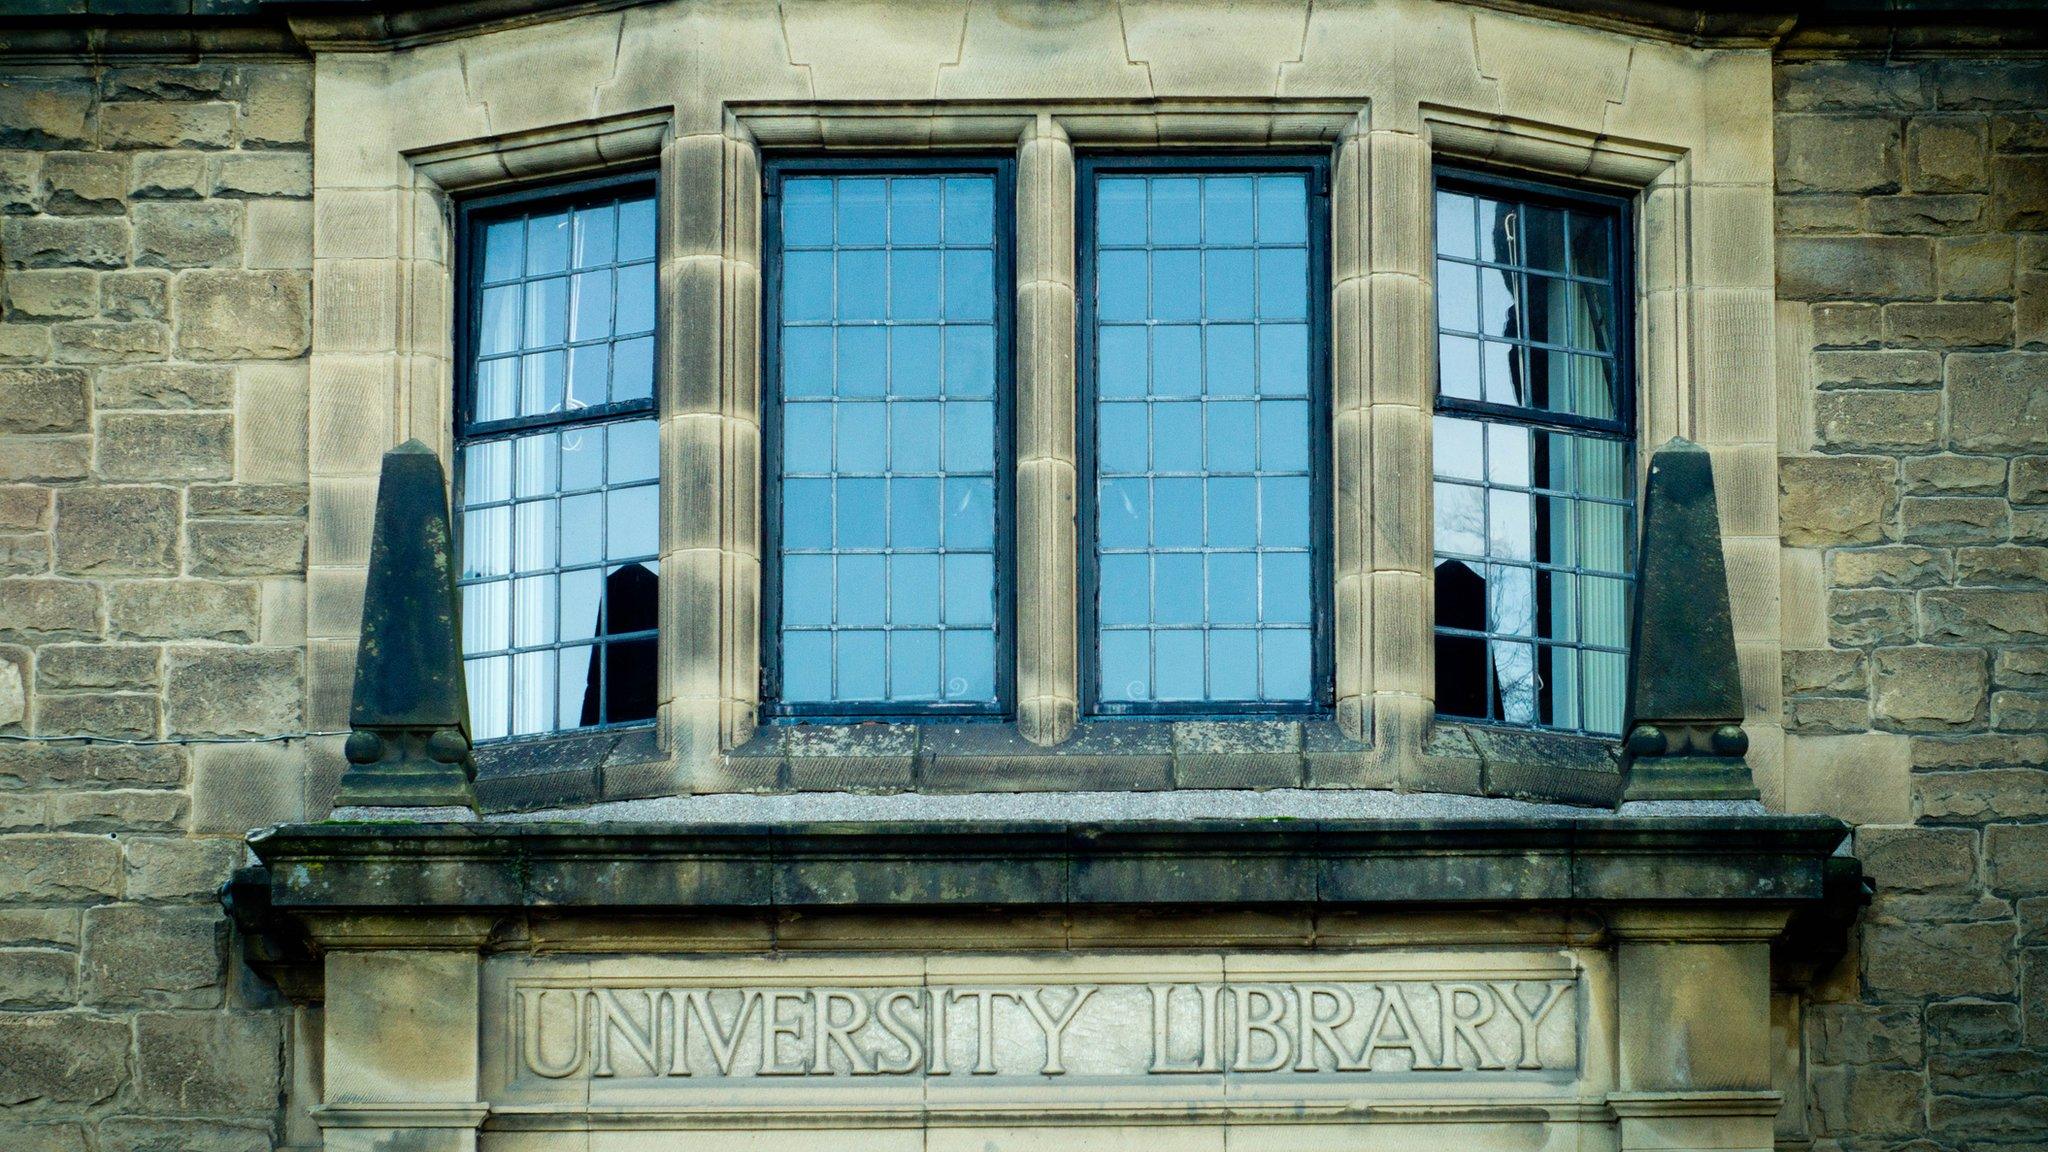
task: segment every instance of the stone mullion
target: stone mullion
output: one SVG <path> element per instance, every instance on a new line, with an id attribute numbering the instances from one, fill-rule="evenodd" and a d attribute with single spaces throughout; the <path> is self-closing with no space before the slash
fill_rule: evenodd
<path id="1" fill-rule="evenodd" d="M 720 752 L 752 735 L 758 699 L 760 449 L 758 358 L 760 168 L 752 142 L 721 133 L 672 139 L 663 149 L 662 301 L 669 321 L 661 336 L 664 536 L 662 595 L 661 729 L 679 773 L 689 781 L 713 771 Z"/>
<path id="2" fill-rule="evenodd" d="M 1333 296 L 1332 300 L 1333 632 L 1336 720 L 1348 737 L 1369 740 L 1374 679 L 1371 643 L 1372 599 L 1372 382 L 1368 359 L 1372 345 L 1370 251 L 1371 236 L 1368 143 L 1358 124 L 1339 142 L 1333 171 L 1332 210 Z"/>
<path id="3" fill-rule="evenodd" d="M 1066 132 L 1049 116 L 1041 116 L 1025 133 L 1018 151 L 1016 198 L 1017 254 L 1016 287 L 1016 691 L 1019 728 L 1026 739 L 1041 745 L 1057 744 L 1071 733 L 1078 713 L 1076 463 L 1076 328 L 1074 150 Z"/>
<path id="4" fill-rule="evenodd" d="M 1375 130 L 1362 135 L 1361 188 L 1367 205 L 1361 263 L 1368 339 L 1364 356 L 1370 419 L 1365 450 L 1369 457 L 1371 611 L 1369 616 L 1373 741 L 1404 765 L 1418 759 L 1433 710 L 1430 455 L 1430 410 L 1433 403 L 1434 357 L 1430 228 L 1432 185 L 1428 145 L 1419 134 Z"/>

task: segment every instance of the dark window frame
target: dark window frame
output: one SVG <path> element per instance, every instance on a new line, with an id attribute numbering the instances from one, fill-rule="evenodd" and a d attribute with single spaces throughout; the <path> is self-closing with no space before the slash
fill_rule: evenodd
<path id="1" fill-rule="evenodd" d="M 1334 470 L 1332 372 L 1331 159 L 1327 153 L 1223 150 L 1165 154 L 1085 153 L 1076 159 L 1077 386 L 1075 424 L 1077 447 L 1077 560 L 1081 585 L 1077 614 L 1081 715 L 1104 718 L 1241 720 L 1268 717 L 1319 717 L 1334 714 L 1335 682 L 1334 640 L 1333 511 Z M 1101 699 L 1097 619 L 1100 581 L 1096 539 L 1097 436 L 1096 261 L 1096 177 L 1105 174 L 1301 173 L 1308 179 L 1309 335 L 1311 698 L 1299 701 L 1112 701 Z"/>
<path id="2" fill-rule="evenodd" d="M 1610 440 L 1625 445 L 1626 551 L 1631 612 L 1642 525 L 1640 473 L 1643 459 L 1639 413 L 1638 349 L 1636 284 L 1637 264 L 1634 197 L 1606 187 L 1563 181 L 1539 181 L 1451 164 L 1433 166 L 1430 205 L 1430 257 L 1432 272 L 1436 262 L 1436 200 L 1439 192 L 1513 198 L 1516 202 L 1580 211 L 1592 208 L 1611 214 L 1610 247 L 1612 297 L 1615 307 L 1617 414 L 1612 420 L 1443 394 L 1440 363 L 1432 380 L 1432 415 L 1446 415 L 1489 423 Z M 1495 705 L 1489 690 L 1486 717 L 1435 711 L 1438 721 L 1520 732 L 1618 742 L 1622 736 L 1586 728 L 1583 703 L 1577 726 L 1517 722 L 1494 715 Z M 1452 628 L 1450 635 L 1479 640 L 1491 660 L 1491 633 Z M 1443 337 L 1433 288 L 1430 333 L 1432 346 Z M 1624 688 L 1632 671 L 1633 654 L 1624 642 Z M 1446 632 L 1431 610 L 1432 646 Z M 1607 647 L 1576 640 L 1565 646 L 1583 650 L 1608 651 Z M 1432 605 L 1437 553 L 1432 522 Z M 1465 261 L 1483 267 L 1507 267 L 1490 261 Z M 1434 485 L 1437 471 L 1432 458 L 1427 481 Z M 1577 564 L 1555 570 L 1585 575 Z M 1622 728 L 1630 722 L 1624 700 Z M 1541 646 L 1539 637 L 1527 638 L 1532 647 Z M 1442 696 L 1433 682 L 1432 699 Z"/>
<path id="3" fill-rule="evenodd" d="M 1016 647 L 1015 400 L 1015 162 L 1013 156 L 966 153 L 958 155 L 793 152 L 769 155 L 762 161 L 761 432 L 762 437 L 759 718 L 768 723 L 1007 721 L 1014 716 Z M 994 370 L 994 510 L 995 604 L 994 699 L 990 702 L 786 702 L 781 699 L 781 500 L 782 432 L 781 406 L 782 186 L 789 177 L 842 176 L 984 175 L 993 178 Z"/>
<path id="4" fill-rule="evenodd" d="M 654 197 L 656 208 L 655 260 L 658 271 L 662 248 L 662 199 L 657 171 L 638 168 L 602 176 L 541 184 L 457 200 L 454 205 L 455 388 L 452 409 L 451 526 L 458 566 L 465 499 L 464 453 L 474 445 L 528 433 L 617 422 L 635 416 L 657 416 L 666 375 L 661 357 L 668 323 L 661 306 L 658 274 L 655 307 L 653 383 L 648 398 L 492 421 L 475 421 L 477 350 L 484 287 L 485 227 L 500 220 L 608 202 L 642 192 Z M 644 718 L 512 734 L 478 742 L 488 746 L 518 745 L 654 727 L 659 715 Z M 609 636 L 594 644 L 593 660 L 603 659 L 612 642 L 654 638 L 659 662 L 663 637 L 659 628 Z M 667 484 L 665 463 L 657 452 L 656 501 Z M 599 714 L 604 715 L 610 677 L 601 675 Z M 546 650 L 554 651 L 573 646 L 558 637 Z"/>

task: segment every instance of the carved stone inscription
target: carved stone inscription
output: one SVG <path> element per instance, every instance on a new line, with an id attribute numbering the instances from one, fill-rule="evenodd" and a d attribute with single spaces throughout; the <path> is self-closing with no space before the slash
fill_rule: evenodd
<path id="1" fill-rule="evenodd" d="M 515 986 L 512 1048 L 520 1075 L 552 1080 L 793 1077 L 1166 1076 L 1193 1074 L 1428 1074 L 1537 1072 L 1573 1069 L 1577 1061 L 1576 980 L 1469 979 L 1251 983 L 1160 983 L 857 987 L 801 986 Z"/>

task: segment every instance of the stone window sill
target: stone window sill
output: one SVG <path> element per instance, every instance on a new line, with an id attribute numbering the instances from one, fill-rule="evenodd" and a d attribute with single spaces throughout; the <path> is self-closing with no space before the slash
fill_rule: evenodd
<path id="1" fill-rule="evenodd" d="M 766 726 L 722 758 L 723 791 L 746 793 L 854 792 L 877 793 L 1131 792 L 1206 789 L 1394 789 L 1397 779 L 1423 779 L 1427 791 L 1604 806 L 1616 804 L 1621 782 L 1617 743 L 1597 738 L 1451 722 L 1436 724 L 1416 765 L 1399 765 L 1387 750 L 1350 740 L 1329 720 L 1258 719 L 1218 721 L 1084 720 L 1069 739 L 1054 747 L 1033 745 L 1010 723 L 803 723 Z M 512 811 L 674 795 L 678 774 L 659 751 L 651 728 L 559 736 L 487 746 L 477 752 L 479 797 L 488 811 Z"/>

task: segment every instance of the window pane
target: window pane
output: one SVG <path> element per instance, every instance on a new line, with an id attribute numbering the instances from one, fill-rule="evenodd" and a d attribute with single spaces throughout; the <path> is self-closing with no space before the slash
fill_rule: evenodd
<path id="1" fill-rule="evenodd" d="M 1510 417 L 1439 414 L 1434 423 L 1437 708 L 1443 714 L 1617 735 L 1625 703 L 1626 643 L 1632 579 L 1633 452 L 1616 365 L 1623 333 L 1616 285 L 1607 282 L 1620 234 L 1618 213 L 1592 204 L 1570 207 L 1445 191 L 1436 196 L 1440 410 L 1476 399 L 1529 411 L 1529 424 Z M 1573 431 L 1537 426 L 1560 415 L 1576 419 Z"/>
<path id="2" fill-rule="evenodd" d="M 995 180 L 988 176 L 911 177 L 864 175 L 793 175 L 782 182 L 783 297 L 776 322 L 781 349 L 779 442 L 781 700 L 792 705 L 996 704 L 995 368 Z"/>
<path id="3" fill-rule="evenodd" d="M 1096 693 L 1105 704 L 1301 705 L 1314 701 L 1311 493 L 1316 454 L 1312 448 L 1309 317 L 1313 310 L 1307 182 L 1297 174 L 1104 175 L 1095 181 L 1094 340 L 1096 351 L 1094 502 Z"/>

